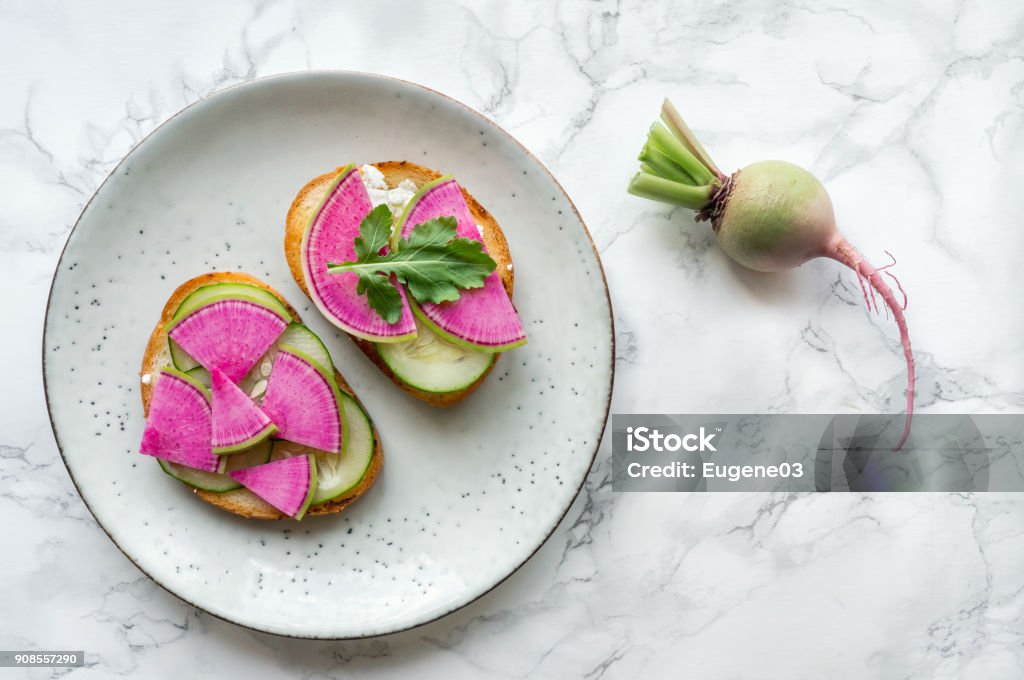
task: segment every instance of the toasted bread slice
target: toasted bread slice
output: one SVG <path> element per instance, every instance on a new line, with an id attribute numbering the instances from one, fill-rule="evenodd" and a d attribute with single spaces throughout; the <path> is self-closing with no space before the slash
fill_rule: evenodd
<path id="1" fill-rule="evenodd" d="M 275 295 L 287 308 L 297 322 L 301 322 L 299 315 L 281 294 L 261 281 L 247 274 L 236 272 L 213 272 L 198 276 L 180 285 L 169 298 L 161 314 L 160 320 L 150 336 L 143 359 L 140 376 L 147 375 L 154 376 L 163 368 L 171 364 L 165 328 L 184 299 L 195 290 L 203 286 L 216 283 L 246 283 L 261 287 Z M 195 495 L 207 502 L 234 514 L 253 519 L 282 519 L 287 517 L 246 489 L 241 489 L 220 493 L 194 489 Z M 373 484 L 379 473 L 383 460 L 383 452 L 380 438 L 374 425 L 373 431 L 375 446 L 369 468 L 360 483 L 346 496 L 309 508 L 305 516 L 329 514 L 339 512 L 361 496 Z M 140 382 L 144 412 L 148 415 L 153 382 Z M 335 375 L 339 389 L 358 401 L 357 397 L 337 369 Z"/>
<path id="2" fill-rule="evenodd" d="M 292 204 L 287 215 L 284 245 L 286 256 L 292 276 L 301 289 L 309 296 L 301 262 L 301 245 L 304 232 L 329 185 L 342 168 L 338 168 L 333 171 L 314 178 L 301 189 Z M 484 228 L 482 236 L 488 253 L 496 263 L 501 282 L 511 299 L 513 289 L 514 275 L 508 244 L 498 222 L 462 187 L 462 192 L 475 221 Z M 379 355 L 373 342 L 353 336 L 349 336 L 374 364 L 397 385 L 410 394 L 434 406 L 444 407 L 460 402 L 479 387 L 496 365 L 499 354 L 491 367 L 472 384 L 460 391 L 445 393 L 426 392 L 409 385 L 397 377 Z M 443 175 L 439 172 L 407 161 L 388 161 L 371 164 L 384 174 L 389 190 L 395 188 L 404 180 L 411 180 L 417 188 Z"/>

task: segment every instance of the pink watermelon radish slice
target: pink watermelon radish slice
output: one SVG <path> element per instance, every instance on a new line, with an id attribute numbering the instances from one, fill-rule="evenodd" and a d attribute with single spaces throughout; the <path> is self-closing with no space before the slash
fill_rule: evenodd
<path id="1" fill-rule="evenodd" d="M 231 454 L 251 446 L 277 432 L 277 428 L 255 402 L 221 371 L 213 368 L 211 376 L 212 416 L 212 452 L 217 455 Z"/>
<path id="2" fill-rule="evenodd" d="M 438 334 L 457 344 L 488 352 L 501 352 L 526 343 L 526 336 L 516 311 L 496 271 L 488 276 L 482 288 L 461 290 L 459 300 L 439 304 L 411 302 L 414 313 Z M 410 201 L 397 224 L 391 247 L 397 246 L 399 237 L 406 238 L 416 225 L 431 219 L 444 216 L 454 216 L 457 221 L 457 236 L 483 242 L 458 183 L 450 176 L 445 176 L 424 185 Z"/>
<path id="3" fill-rule="evenodd" d="M 290 313 L 287 307 L 271 291 L 251 283 L 233 282 L 218 282 L 199 287 L 186 297 L 179 305 L 171 320 L 176 320 L 185 316 L 190 312 L 214 298 L 231 297 L 241 296 L 254 299 L 277 311 L 285 318 L 290 318 Z M 171 358 L 175 368 L 186 372 L 199 365 L 196 361 L 181 349 L 172 339 L 168 341 Z"/>
<path id="4" fill-rule="evenodd" d="M 209 370 L 219 369 L 234 382 L 240 381 L 283 332 L 291 320 L 282 317 L 279 312 L 253 298 L 241 296 L 230 296 L 222 298 L 214 298 L 180 318 L 173 321 L 167 326 L 168 337 L 197 362 Z"/>
<path id="5" fill-rule="evenodd" d="M 341 395 L 333 377 L 327 374 L 309 357 L 293 347 L 281 346 L 275 358 L 262 404 L 263 411 L 279 429 L 278 436 L 289 441 L 309 446 L 333 453 L 339 453 L 344 449 L 346 426 Z"/>
<path id="6" fill-rule="evenodd" d="M 350 334 L 376 342 L 399 342 L 414 337 L 416 332 L 413 316 L 405 297 L 405 291 L 400 289 L 403 300 L 402 316 L 397 323 L 389 324 L 370 306 L 364 296 L 357 294 L 358 275 L 354 272 L 327 274 L 327 264 L 356 260 L 354 240 L 358 235 L 361 222 L 373 207 L 359 172 L 353 164 L 343 169 L 329 187 L 325 196 L 305 230 L 301 246 L 302 265 L 310 296 L 321 313 L 335 325 Z"/>
<path id="7" fill-rule="evenodd" d="M 317 476 L 315 462 L 312 455 L 305 455 L 277 460 L 262 465 L 229 472 L 228 475 L 247 488 L 254 494 L 285 514 L 297 520 L 301 519 L 309 506 L 315 492 Z"/>
<path id="8" fill-rule="evenodd" d="M 140 453 L 206 472 L 217 472 L 222 459 L 212 453 L 212 413 L 206 390 L 195 380 L 175 369 L 165 368 L 160 373 L 152 393 L 147 420 L 140 447 Z"/>

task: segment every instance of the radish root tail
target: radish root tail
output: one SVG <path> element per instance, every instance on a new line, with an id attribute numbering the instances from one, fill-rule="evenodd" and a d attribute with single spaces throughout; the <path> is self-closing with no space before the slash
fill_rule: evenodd
<path id="1" fill-rule="evenodd" d="M 908 297 L 899 280 L 892 272 L 885 271 L 885 274 L 893 280 L 901 294 L 903 298 L 902 309 L 906 310 L 908 301 Z M 888 264 L 877 268 L 879 272 L 887 270 L 897 264 L 896 259 L 888 250 L 883 251 L 889 256 L 892 261 Z"/>
<path id="2" fill-rule="evenodd" d="M 868 290 L 865 285 L 865 279 L 860 271 L 856 271 L 856 276 L 862 292 L 868 311 L 873 311 L 873 306 L 871 297 L 869 297 Z"/>
<path id="3" fill-rule="evenodd" d="M 873 298 L 876 291 L 886 304 L 887 310 L 893 314 L 900 334 L 900 340 L 907 366 L 906 417 L 904 430 L 893 451 L 900 451 L 909 436 L 913 411 L 915 387 L 915 364 L 905 318 L 903 312 L 907 303 L 907 296 L 897 278 L 888 272 L 884 272 L 894 280 L 904 299 L 901 306 L 891 288 L 882 276 L 882 272 L 895 264 L 895 257 L 892 263 L 880 268 L 873 267 L 849 242 L 840 237 L 833 244 L 827 256 L 852 269 L 856 274 L 863 290 L 864 285 L 862 279 L 867 281 Z M 877 300 L 874 311 L 878 311 Z"/>

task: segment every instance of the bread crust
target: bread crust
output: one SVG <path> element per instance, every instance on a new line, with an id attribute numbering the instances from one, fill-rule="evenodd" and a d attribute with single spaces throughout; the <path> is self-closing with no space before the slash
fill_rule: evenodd
<path id="1" fill-rule="evenodd" d="M 155 380 L 141 382 L 141 375 L 156 376 L 160 370 L 171 363 L 165 329 L 182 301 L 195 290 L 206 285 L 217 283 L 244 283 L 257 286 L 275 295 L 289 311 L 297 322 L 301 320 L 296 310 L 279 292 L 253 276 L 239 272 L 212 272 L 195 277 L 180 285 L 169 298 L 162 311 L 159 321 L 150 336 L 143 358 L 140 374 L 141 394 L 144 412 L 147 416 Z M 283 519 L 288 517 L 257 497 L 245 488 L 220 493 L 194 489 L 195 495 L 206 502 L 229 512 L 251 519 Z M 365 493 L 373 484 L 380 472 L 383 462 L 383 448 L 375 425 L 373 425 L 374 449 L 368 471 L 358 485 L 344 497 L 316 506 L 310 507 L 305 516 L 330 514 L 339 512 Z M 335 375 L 339 389 L 363 405 L 341 374 L 336 368 Z"/>
<path id="2" fill-rule="evenodd" d="M 284 248 L 290 271 L 298 286 L 309 296 L 301 261 L 301 245 L 304 232 L 331 182 L 343 168 L 339 168 L 314 178 L 301 188 L 288 211 L 285 229 Z M 484 227 L 482 237 L 489 254 L 495 261 L 500 279 L 508 295 L 512 297 L 514 282 L 514 272 L 507 242 L 499 224 L 465 188 L 460 187 L 475 222 Z M 396 377 L 377 351 L 373 342 L 350 335 L 351 339 L 376 367 L 404 391 L 433 406 L 446 407 L 460 402 L 479 387 L 494 368 L 501 354 L 497 354 L 489 369 L 472 384 L 458 392 L 436 393 L 423 391 L 409 385 Z M 407 178 L 418 188 L 443 175 L 435 170 L 406 161 L 386 161 L 371 164 L 383 174 L 389 188 L 394 188 Z"/>

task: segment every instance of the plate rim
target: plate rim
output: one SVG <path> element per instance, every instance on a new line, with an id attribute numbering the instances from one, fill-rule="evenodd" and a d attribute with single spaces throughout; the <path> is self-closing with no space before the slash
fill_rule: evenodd
<path id="1" fill-rule="evenodd" d="M 48 419 L 61 460 L 79 497 L 96 524 L 129 562 L 152 582 L 178 600 L 213 617 L 244 629 L 287 638 L 333 641 L 358 640 L 388 636 L 412 630 L 435 622 L 478 601 L 502 585 L 536 555 L 562 523 L 587 482 L 605 435 L 614 388 L 616 367 L 616 340 L 614 311 L 604 266 L 590 230 L 572 199 L 548 167 L 522 143 L 502 126 L 468 104 L 428 86 L 398 77 L 366 71 L 339 69 L 311 69 L 300 71 L 287 71 L 255 78 L 217 89 L 178 110 L 160 123 L 131 146 L 96 188 L 84 205 L 68 234 L 53 272 L 47 297 L 40 348 L 43 385 Z M 145 570 L 112 535 L 96 515 L 86 499 L 68 463 L 53 415 L 47 371 L 46 347 L 51 315 L 51 307 L 54 290 L 69 245 L 83 218 L 100 192 L 134 152 L 165 126 L 201 104 L 230 91 L 256 86 L 275 80 L 300 80 L 312 76 L 351 76 L 392 81 L 438 96 L 475 117 L 522 150 L 551 180 L 567 201 L 591 246 L 598 268 L 607 305 L 610 337 L 610 373 L 601 431 L 594 444 L 587 469 L 568 503 L 548 532 L 531 552 L 502 578 L 465 602 L 437 614 L 428 619 L 384 632 L 345 636 L 271 630 L 215 613 L 170 588 Z"/>

